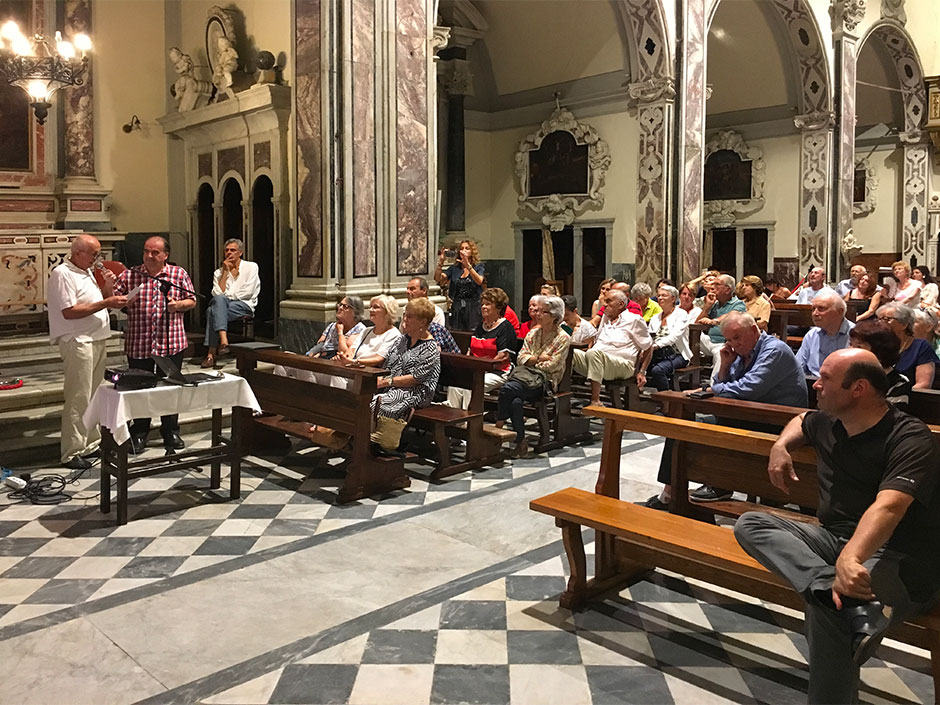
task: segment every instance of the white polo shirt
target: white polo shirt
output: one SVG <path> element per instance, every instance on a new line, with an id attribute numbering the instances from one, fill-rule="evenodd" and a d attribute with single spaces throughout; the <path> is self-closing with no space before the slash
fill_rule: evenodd
<path id="1" fill-rule="evenodd" d="M 108 310 L 104 309 L 84 317 L 75 319 L 65 319 L 62 314 L 63 310 L 79 304 L 102 302 L 103 296 L 91 271 L 78 268 L 68 258 L 66 261 L 54 268 L 47 285 L 47 303 L 51 343 L 74 341 L 81 342 L 89 342 L 108 338 L 110 334 L 110 326 Z"/>

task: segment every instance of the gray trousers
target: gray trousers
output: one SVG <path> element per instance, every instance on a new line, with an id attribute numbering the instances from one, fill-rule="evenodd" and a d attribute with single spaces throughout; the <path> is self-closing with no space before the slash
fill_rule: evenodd
<path id="1" fill-rule="evenodd" d="M 809 682 L 808 703 L 813 704 L 856 703 L 860 672 L 852 658 L 852 635 L 848 621 L 832 604 L 828 596 L 835 578 L 835 562 L 847 542 L 819 526 L 793 521 L 759 512 L 748 512 L 740 517 L 734 527 L 735 537 L 744 550 L 768 569 L 787 580 L 804 598 L 806 634 L 809 650 Z M 879 600 L 893 607 L 892 623 L 902 621 L 926 609 L 933 602 L 913 602 L 899 574 L 901 562 L 905 557 L 897 552 L 881 549 L 864 564 L 872 577 L 872 590 Z"/>

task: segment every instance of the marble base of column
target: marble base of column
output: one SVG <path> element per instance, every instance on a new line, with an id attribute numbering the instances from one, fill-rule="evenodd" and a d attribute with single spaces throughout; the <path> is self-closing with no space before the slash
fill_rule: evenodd
<path id="1" fill-rule="evenodd" d="M 65 177 L 58 182 L 56 192 L 59 203 L 59 213 L 58 222 L 66 229 L 112 230 L 110 212 L 111 190 L 101 186 L 94 177 L 76 177 Z"/>

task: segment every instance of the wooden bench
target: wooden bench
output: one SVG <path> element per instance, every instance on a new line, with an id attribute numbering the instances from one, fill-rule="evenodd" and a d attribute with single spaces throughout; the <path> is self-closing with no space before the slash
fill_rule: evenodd
<path id="1" fill-rule="evenodd" d="M 486 373 L 499 371 L 504 363 L 485 358 L 441 352 L 441 384 L 471 390 L 471 399 L 466 410 L 439 404 L 416 410 L 410 421 L 411 426 L 430 431 L 438 454 L 438 463 L 431 477 L 440 478 L 500 462 L 505 459 L 502 443 L 513 438 L 513 433 L 492 427 L 484 428 L 484 379 Z M 450 446 L 451 437 L 466 441 L 466 456 L 462 462 L 454 462 L 451 457 Z"/>
<path id="2" fill-rule="evenodd" d="M 371 402 L 377 391 L 377 379 L 388 373 L 377 368 L 349 366 L 337 361 L 325 360 L 246 345 L 232 345 L 239 372 L 249 383 L 265 415 L 253 417 L 250 411 L 236 407 L 233 411 L 233 438 L 242 454 L 253 453 L 268 445 L 283 441 L 285 434 L 320 443 L 319 437 L 308 430 L 311 424 L 321 425 L 350 436 L 348 445 L 336 451 L 344 457 L 345 477 L 338 492 L 338 502 L 343 503 L 408 487 L 410 480 L 404 469 L 404 458 L 379 456 L 373 453 L 369 443 L 373 424 Z M 257 370 L 258 363 L 268 363 L 350 379 L 347 389 L 276 375 L 270 370 Z"/>
<path id="3" fill-rule="evenodd" d="M 530 509 L 554 517 L 560 528 L 571 572 L 560 606 L 576 610 L 592 597 L 624 585 L 656 567 L 801 610 L 803 601 L 784 580 L 768 571 L 742 550 L 728 529 L 685 517 L 683 510 L 695 511 L 682 489 L 691 479 L 700 479 L 789 502 L 816 504 L 815 450 L 804 446 L 792 455 L 800 481 L 791 487 L 792 495 L 784 495 L 770 484 L 766 470 L 767 459 L 776 435 L 597 407 L 587 407 L 584 412 L 606 419 L 600 474 L 594 494 L 571 487 L 530 502 Z M 618 500 L 621 438 L 625 430 L 653 433 L 676 440 L 672 482 L 674 500 L 668 513 Z M 940 692 L 940 609 L 935 609 L 892 630 L 889 636 L 930 651 L 935 692 Z M 596 530 L 595 577 L 588 579 L 581 526 Z M 786 510 L 761 507 L 761 511 L 780 512 L 799 518 Z"/>

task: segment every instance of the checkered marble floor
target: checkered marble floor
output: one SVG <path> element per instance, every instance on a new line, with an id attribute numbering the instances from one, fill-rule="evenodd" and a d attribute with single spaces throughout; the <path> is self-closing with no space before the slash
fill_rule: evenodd
<path id="1" fill-rule="evenodd" d="M 342 505 L 333 504 L 343 473 L 333 468 L 320 449 L 298 445 L 288 457 L 248 457 L 243 463 L 241 501 L 228 501 L 227 468 L 223 466 L 222 488 L 210 491 L 208 472 L 184 471 L 135 480 L 129 487 L 129 523 L 120 527 L 114 526 L 114 511 L 104 516 L 98 508 L 100 486 L 97 465 L 65 490 L 74 498 L 62 505 L 40 506 L 14 500 L 0 493 L 0 628 L 136 588 L 295 541 L 377 520 L 403 511 L 479 491 L 556 465 L 600 453 L 600 445 L 566 448 L 538 458 L 520 460 L 432 481 L 427 465 L 408 465 L 411 487 L 391 494 Z M 188 447 L 208 446 L 209 433 L 188 435 Z M 35 476 L 64 471 L 54 469 L 37 471 Z M 147 455 L 163 454 L 163 449 L 148 448 Z"/>
<path id="2" fill-rule="evenodd" d="M 557 596 L 565 587 L 566 566 L 563 555 L 507 576 L 280 667 L 202 701 L 207 705 L 269 705 L 344 703 L 369 705 L 470 704 L 485 705 L 514 704 L 614 705 L 624 703 L 803 703 L 807 686 L 806 645 L 799 613 L 667 573 L 656 573 L 578 614 L 558 607 Z M 862 672 L 861 702 L 932 702 L 933 688 L 926 655 L 889 642 L 878 654 L 888 660 L 872 659 Z"/>

